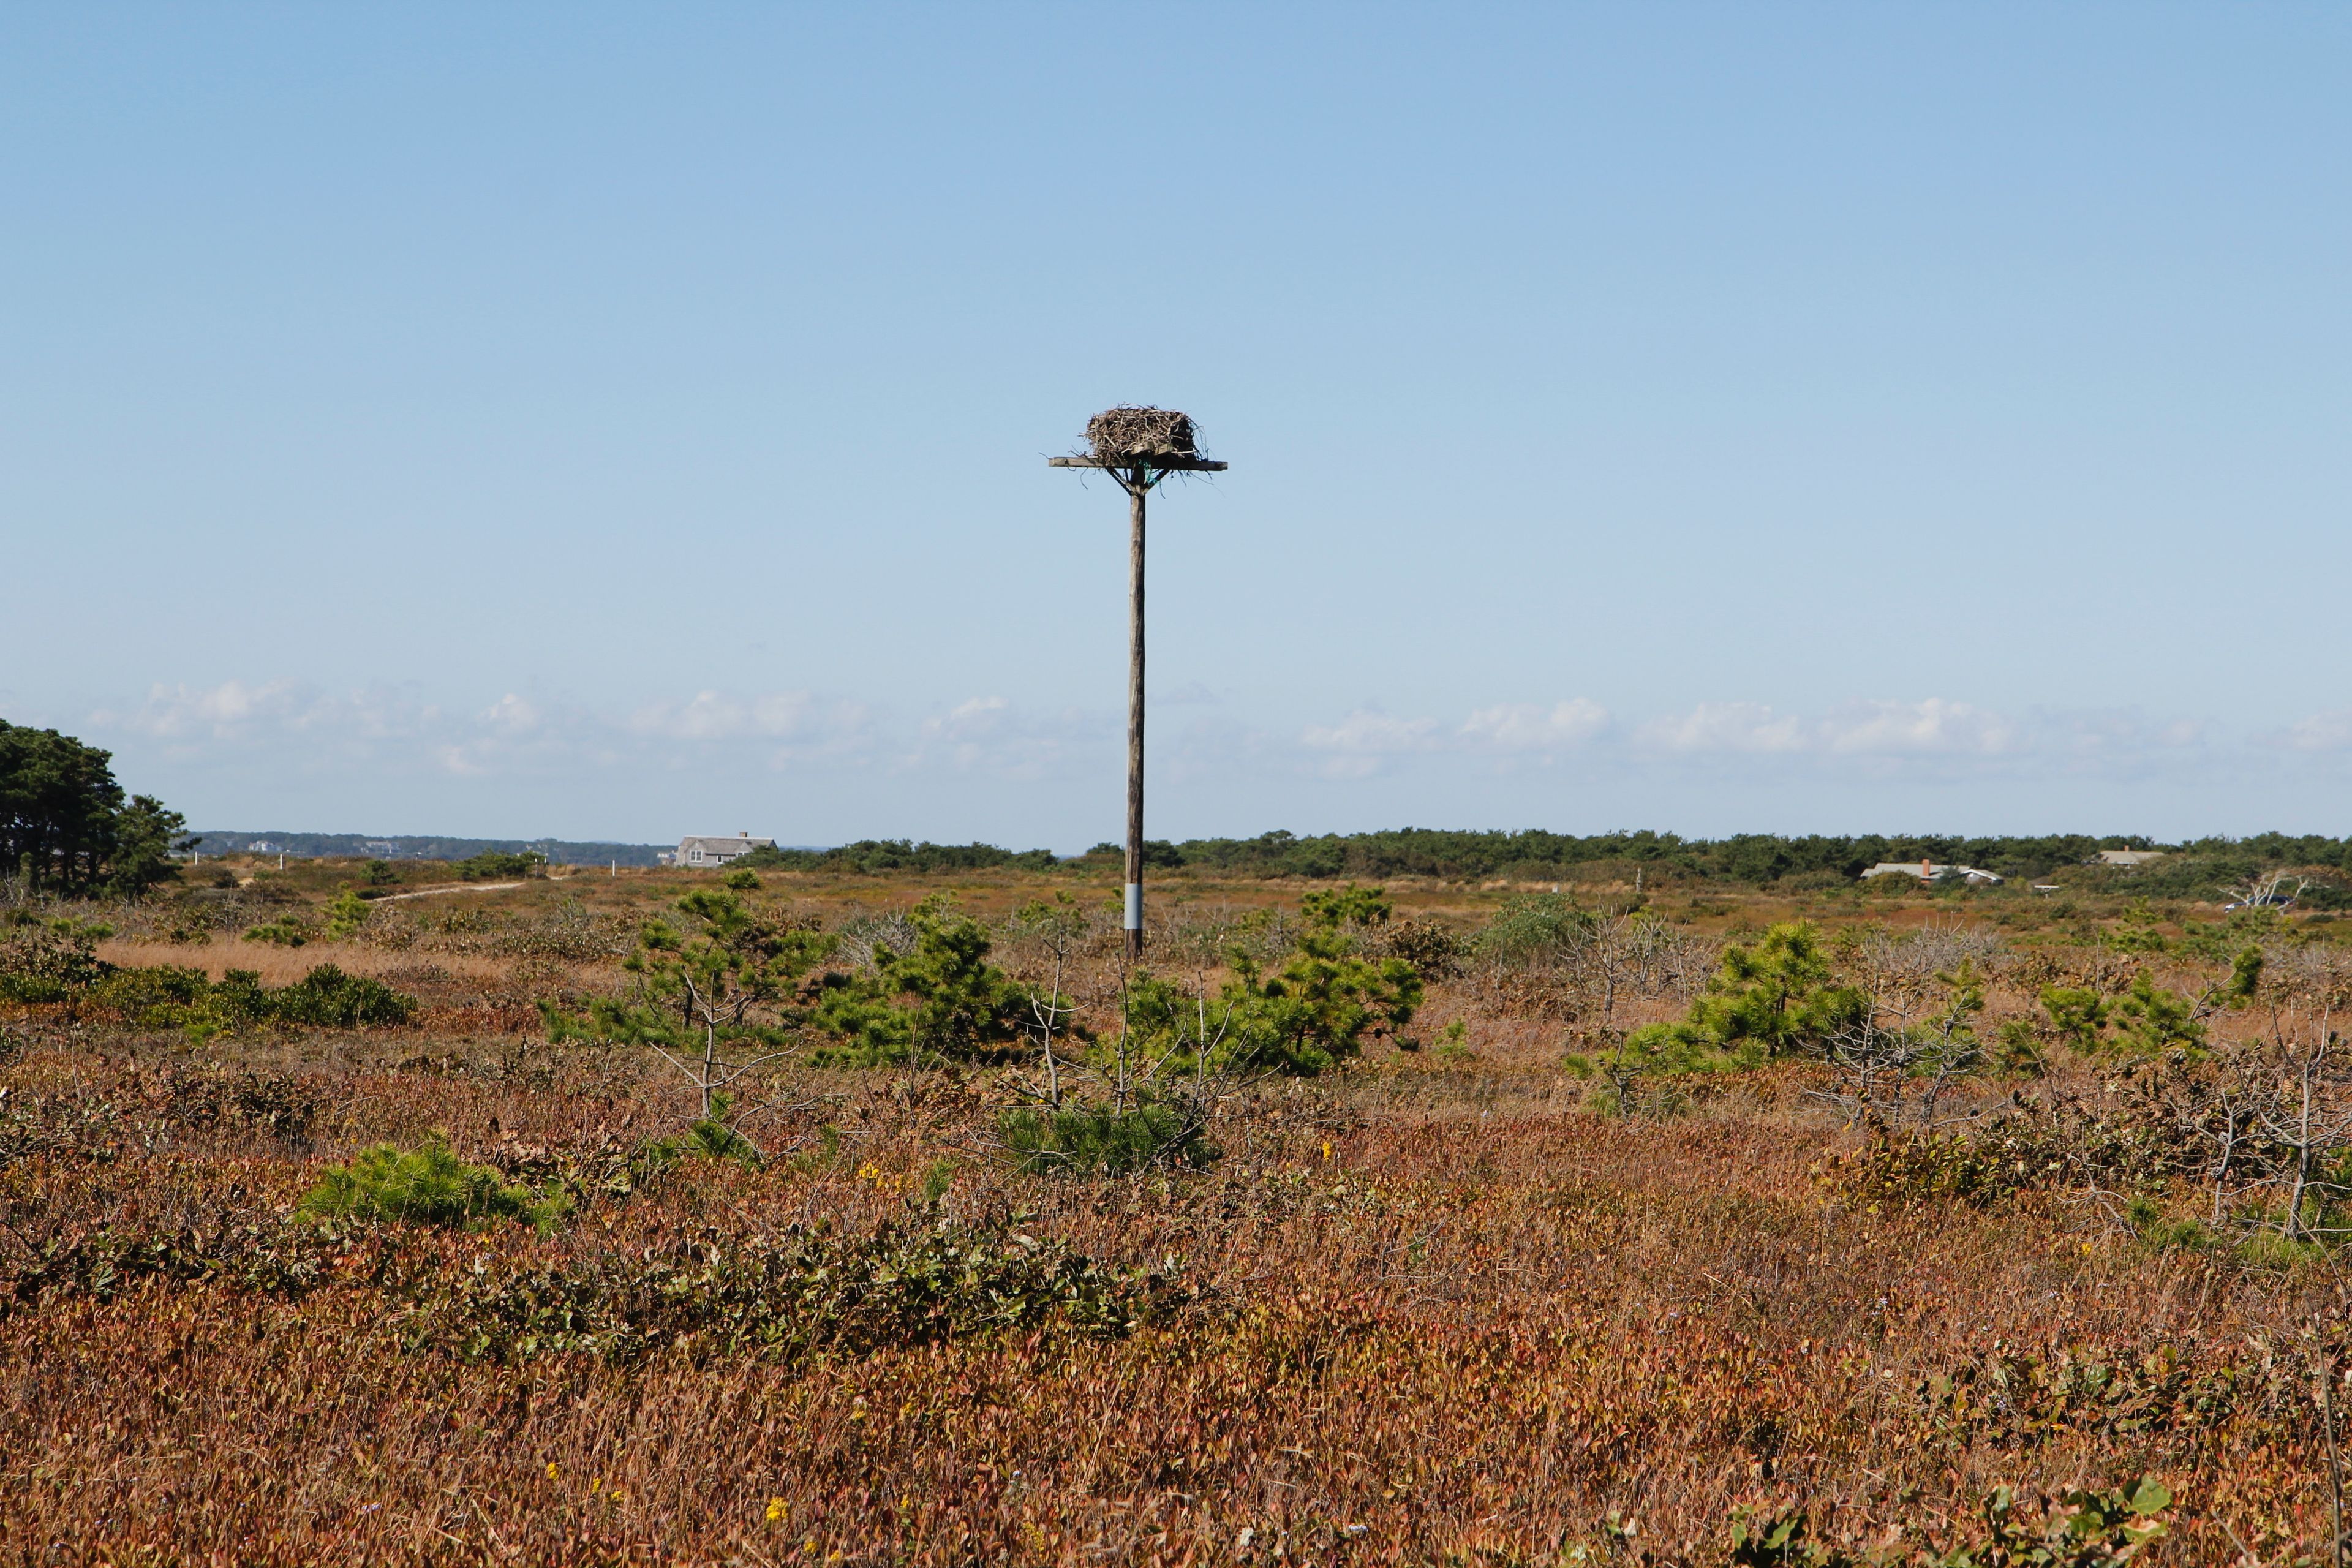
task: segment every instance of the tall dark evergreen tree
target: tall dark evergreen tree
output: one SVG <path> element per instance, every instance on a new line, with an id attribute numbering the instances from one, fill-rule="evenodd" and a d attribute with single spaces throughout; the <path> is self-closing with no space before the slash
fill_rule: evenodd
<path id="1" fill-rule="evenodd" d="M 56 731 L 0 722 L 0 874 L 20 876 L 36 890 L 75 895 L 103 891 L 133 898 L 178 874 L 170 858 L 185 828 L 183 817 L 150 795 L 126 796 L 111 773 L 110 753 Z"/>

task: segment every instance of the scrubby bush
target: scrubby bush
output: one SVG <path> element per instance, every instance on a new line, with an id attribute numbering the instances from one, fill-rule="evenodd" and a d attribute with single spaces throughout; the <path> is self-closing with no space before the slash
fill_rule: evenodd
<path id="1" fill-rule="evenodd" d="M 2146 970 L 2139 971 L 2121 994 L 2111 995 L 2089 987 L 2046 986 L 2040 996 L 2053 1035 L 2079 1053 L 2151 1060 L 2176 1052 L 2201 1058 L 2208 1050 L 2207 1020 L 2221 1009 L 2247 1006 L 2260 992 L 2265 959 L 2259 947 L 2246 946 L 2232 958 L 2230 974 L 2193 997 L 2157 985 Z"/>
<path id="2" fill-rule="evenodd" d="M 1816 1047 L 1843 1032 L 1868 1029 L 1873 1019 L 1870 1002 L 1857 988 L 1837 984 L 1817 932 L 1809 922 L 1772 925 L 1757 942 L 1731 944 L 1685 1021 L 1643 1026 L 1622 1036 L 1606 1051 L 1567 1058 L 1570 1071 L 1606 1080 L 1601 1108 L 1627 1114 L 1643 1100 L 1639 1086 L 1646 1079 L 1747 1067 L 1804 1047 Z M 1670 1107 L 1679 1097 L 1648 1100 L 1652 1109 Z"/>
<path id="3" fill-rule="evenodd" d="M 274 989 L 263 984 L 257 971 L 230 969 L 218 983 L 208 982 L 202 970 L 183 966 L 109 966 L 89 991 L 89 1000 L 132 1026 L 142 1028 L 184 1028 L 199 1037 L 250 1025 L 272 1023 L 348 1028 L 393 1027 L 412 1022 L 417 1011 L 416 1000 L 374 979 L 348 974 L 333 964 L 320 964 L 292 984 Z"/>
<path id="4" fill-rule="evenodd" d="M 766 1163 L 766 1153 L 726 1120 L 732 1110 L 730 1097 L 720 1092 L 712 1096 L 711 1114 L 696 1119 L 682 1134 L 649 1142 L 641 1148 L 637 1163 L 647 1173 L 657 1172 L 685 1158 L 702 1158 L 730 1162 L 756 1171 Z"/>
<path id="5" fill-rule="evenodd" d="M 0 939 L 0 999 L 30 1005 L 64 1005 L 69 1020 L 76 1016 L 82 998 L 113 972 L 113 966 L 96 957 L 95 943 L 112 934 L 110 926 L 66 919 L 42 921 L 20 912 L 11 922 L 5 939 Z"/>
<path id="6" fill-rule="evenodd" d="M 300 1203 L 297 1212 L 314 1218 L 366 1223 L 404 1223 L 467 1228 L 509 1220 L 529 1220 L 544 1231 L 558 1224 L 570 1206 L 562 1195 L 504 1184 L 494 1168 L 459 1162 L 445 1139 L 436 1136 L 409 1152 L 386 1143 L 364 1150 L 346 1164 L 331 1166 Z"/>
<path id="7" fill-rule="evenodd" d="M 367 923 L 373 912 L 369 903 L 355 891 L 346 890 L 326 907 L 326 934 L 331 941 L 345 941 L 358 934 Z"/>
<path id="8" fill-rule="evenodd" d="M 823 977 L 809 1017 L 840 1044 L 820 1054 L 820 1061 L 876 1065 L 925 1060 L 995 1061 L 1014 1056 L 1030 1017 L 1027 994 L 988 958 L 993 946 L 984 926 L 955 912 L 943 897 L 921 903 L 909 917 L 912 948 L 902 952 L 877 942 L 867 966 L 857 973 L 831 973 Z"/>
<path id="9" fill-rule="evenodd" d="M 349 1028 L 400 1026 L 412 1020 L 415 1011 L 415 1002 L 374 979 L 346 974 L 337 965 L 324 964 L 315 967 L 299 981 L 268 994 L 269 1016 L 282 1022 Z"/>
<path id="10" fill-rule="evenodd" d="M 1024 1173 L 1120 1175 L 1162 1164 L 1202 1170 L 1221 1157 L 1221 1151 L 1206 1138 L 1204 1121 L 1190 1106 L 1147 1102 L 1122 1110 L 1108 1105 L 1070 1104 L 1017 1108 L 1002 1113 L 998 1133 L 1016 1169 Z"/>
<path id="11" fill-rule="evenodd" d="M 453 864 L 451 869 L 462 879 L 470 881 L 511 878 L 527 878 L 542 875 L 548 858 L 535 851 L 512 852 L 485 850 Z"/>
<path id="12" fill-rule="evenodd" d="M 1754 944 L 1735 943 L 1724 950 L 1719 971 L 1693 1005 L 1688 1025 L 1708 1044 L 1730 1049 L 1750 1048 L 1767 1057 L 1780 1056 L 1801 1045 L 1820 1041 L 1837 1030 L 1869 1022 L 1869 1001 L 1855 988 L 1836 984 L 1816 931 L 1808 921 L 1774 925 Z"/>
<path id="13" fill-rule="evenodd" d="M 210 994 L 211 984 L 204 971 L 183 965 L 118 966 L 92 988 L 90 1000 L 134 1026 L 148 1028 L 177 1027 L 186 1022 L 192 1009 L 201 1005 Z"/>
<path id="14" fill-rule="evenodd" d="M 943 1227 L 918 1234 L 887 1227 L 865 1237 L 808 1233 L 726 1247 L 680 1247 L 666 1257 L 608 1252 L 564 1265 L 504 1266 L 462 1274 L 418 1301 L 405 1318 L 405 1337 L 412 1349 L 436 1349 L 463 1360 L 514 1363 L 537 1354 L 589 1352 L 614 1363 L 633 1363 L 667 1348 L 691 1346 L 697 1355 L 758 1354 L 786 1357 L 821 1348 L 854 1354 L 951 1340 L 1031 1333 L 1050 1325 L 1069 1335 L 1104 1339 L 1123 1336 L 1139 1322 L 1181 1305 L 1188 1292 L 1167 1277 L 1106 1265 L 1055 1241 Z"/>
<path id="15" fill-rule="evenodd" d="M 1313 1077 L 1360 1054 L 1365 1039 L 1392 1036 L 1411 1022 L 1423 997 L 1423 982 L 1414 964 L 1401 957 L 1370 957 L 1362 951 L 1362 933 L 1388 920 L 1391 908 L 1381 889 L 1349 886 L 1328 894 L 1307 894 L 1300 910 L 1306 921 L 1293 955 L 1280 970 L 1267 976 L 1251 953 L 1234 953 L 1234 975 L 1216 1002 L 1223 1037 L 1213 1054 L 1234 1067 Z"/>
<path id="16" fill-rule="evenodd" d="M 1599 917 L 1569 894 L 1531 894 L 1508 900 L 1474 940 L 1473 950 L 1480 960 L 1500 967 L 1543 966 L 1559 961 L 1591 932 Z"/>
<path id="17" fill-rule="evenodd" d="M 289 914 L 273 921 L 250 927 L 244 934 L 244 940 L 292 948 L 307 945 L 310 934 L 298 917 Z"/>
<path id="18" fill-rule="evenodd" d="M 731 1086 L 787 1051 L 805 1016 L 795 990 L 803 973 L 835 945 L 830 937 L 780 923 L 751 910 L 731 892 L 698 889 L 676 903 L 675 918 L 648 921 L 623 967 L 640 983 L 633 997 L 595 999 L 583 1016 L 545 1000 L 540 1008 L 553 1041 L 582 1040 L 649 1047 L 678 1070 L 699 1093 L 699 1115 L 709 1121 Z"/>
<path id="19" fill-rule="evenodd" d="M 1735 1520 L 1727 1562 L 1736 1568 L 2119 1568 L 2140 1560 L 2144 1551 L 2168 1535 L 2172 1493 L 2154 1478 L 2141 1478 L 2113 1489 L 2074 1489 L 2055 1497 L 2037 1497 L 2004 1484 L 1985 1496 L 1979 1507 L 1979 1524 L 1961 1544 L 1895 1556 L 1880 1551 L 1863 1555 L 1810 1538 L 1810 1516 L 1800 1509 L 1763 1515 L 1745 1514 Z"/>

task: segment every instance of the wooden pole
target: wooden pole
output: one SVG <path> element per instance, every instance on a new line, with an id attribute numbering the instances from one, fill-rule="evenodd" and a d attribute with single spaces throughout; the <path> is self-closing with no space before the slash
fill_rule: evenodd
<path id="1" fill-rule="evenodd" d="M 1142 899 L 1144 837 L 1145 581 L 1147 470 L 1139 465 L 1129 471 L 1131 598 L 1128 809 L 1124 900 L 1125 955 L 1131 961 L 1140 958 L 1143 948 Z"/>

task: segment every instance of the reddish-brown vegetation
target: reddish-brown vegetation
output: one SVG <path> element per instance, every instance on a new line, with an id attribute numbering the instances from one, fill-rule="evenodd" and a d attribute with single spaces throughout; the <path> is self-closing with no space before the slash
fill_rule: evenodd
<path id="1" fill-rule="evenodd" d="M 1808 1108 L 1803 1067 L 1728 1077 L 1675 1121 L 1603 1119 L 1558 1066 L 1565 1026 L 1539 994 L 1458 981 L 1433 993 L 1428 1023 L 1465 1022 L 1471 1056 L 1389 1051 L 1336 1079 L 1261 1086 L 1228 1109 L 1213 1171 L 1097 1181 L 1013 1177 L 983 1147 L 1004 1086 L 986 1074 L 803 1072 L 793 1106 L 754 1130 L 781 1157 L 760 1170 L 688 1160 L 623 1192 L 584 1178 L 683 1119 L 678 1087 L 634 1058 L 451 1026 L 467 996 L 511 994 L 512 954 L 352 950 L 334 961 L 377 975 L 431 962 L 434 1021 L 408 1030 L 178 1041 L 17 1016 L 0 1085 L 0 1562 L 1725 1562 L 1735 1510 L 1807 1508 L 1815 1535 L 1886 1550 L 1963 1542 L 1986 1490 L 2159 1477 L 2179 1500 L 2158 1562 L 2324 1561 L 2330 1486 L 2314 1377 L 2344 1352 L 2343 1298 L 2326 1264 L 2261 1268 L 2224 1250 L 2158 1250 L 2078 1193 L 2033 1191 L 1981 1207 L 1859 1192 L 1838 1174 L 1856 1140 Z M 440 1131 L 465 1157 L 584 1176 L 581 1208 L 561 1232 L 318 1228 L 289 1212 L 327 1161 Z M 938 1232 L 990 1258 L 925 1285 L 935 1306 L 891 1332 L 757 1342 L 693 1306 L 742 1259 L 824 1238 L 842 1279 L 866 1237 Z M 626 1349 L 583 1335 L 473 1342 L 450 1326 L 488 1293 L 515 1313 L 622 1277 L 677 1308 Z M 1095 1269 L 1083 1311 L 1027 1297 L 1031 1252 Z M 606 971 L 565 955 L 579 984 Z M 954 1162 L 936 1203 L 925 1176 Z"/>

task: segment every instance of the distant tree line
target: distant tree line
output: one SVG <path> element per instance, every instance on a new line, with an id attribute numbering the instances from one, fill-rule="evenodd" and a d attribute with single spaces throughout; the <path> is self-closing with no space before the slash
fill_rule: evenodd
<path id="1" fill-rule="evenodd" d="M 1479 831 L 1405 828 L 1359 834 L 1299 837 L 1277 831 L 1249 839 L 1194 839 L 1171 846 L 1178 863 L 1241 875 L 1381 878 L 1412 875 L 1460 879 L 1563 878 L 1583 869 L 1612 864 L 1749 886 L 1768 885 L 1791 877 L 1824 873 L 1849 879 L 1879 862 L 1929 860 L 1974 866 L 2012 877 L 2032 877 L 2088 860 L 2101 848 L 2151 847 L 2146 837 L 2068 835 L 2031 837 L 1738 835 L 1712 840 L 1645 830 L 1578 836 L 1539 830 Z"/>
<path id="2" fill-rule="evenodd" d="M 194 837 L 194 847 L 208 858 L 249 852 L 256 841 L 295 858 L 375 858 L 459 862 L 484 854 L 535 854 L 550 864 L 604 867 L 609 863 L 624 867 L 651 868 L 663 864 L 662 853 L 672 846 L 598 841 L 489 839 L 432 836 L 314 833 L 268 828 L 239 830 L 205 830 Z"/>
<path id="3" fill-rule="evenodd" d="M 1761 888 L 1799 877 L 1851 880 L 1876 863 L 1928 861 L 1979 867 L 2014 879 L 2040 878 L 2092 861 L 2101 849 L 2160 847 L 2147 836 L 2066 834 L 2036 836 L 1737 835 L 1712 840 L 1645 830 L 1580 836 L 1540 831 L 1402 829 L 1300 837 L 1282 830 L 1250 837 L 1147 842 L 1146 866 L 1158 869 L 1194 868 L 1236 877 L 1375 879 L 1411 875 L 1452 879 L 1565 880 L 1595 870 L 1647 868 L 1657 877 Z M 2210 897 L 2220 883 L 2276 867 L 2352 871 L 2352 839 L 2267 833 L 2242 838 L 2209 837 L 2173 847 L 2163 859 L 2116 875 L 2118 883 L 2152 896 Z M 866 840 L 829 849 L 762 849 L 732 863 L 736 866 L 870 874 L 1091 866 L 1118 859 L 1122 847 L 1105 842 L 1076 858 L 1063 859 L 1045 850 L 1013 851 L 985 844 L 952 846 L 903 840 Z"/>
<path id="4" fill-rule="evenodd" d="M 962 847 L 904 840 L 866 840 L 830 848 L 814 849 L 763 847 L 730 862 L 739 868 L 874 874 L 902 871 L 931 872 L 1005 868 L 1045 869 L 1063 863 L 1050 849 L 1013 851 L 978 842 Z"/>
<path id="5" fill-rule="evenodd" d="M 20 879 L 29 890 L 76 896 L 100 892 L 131 898 L 178 874 L 171 858 L 184 829 L 183 817 L 150 795 L 127 795 L 112 775 L 110 753 L 53 731 L 0 722 L 0 876 Z"/>

